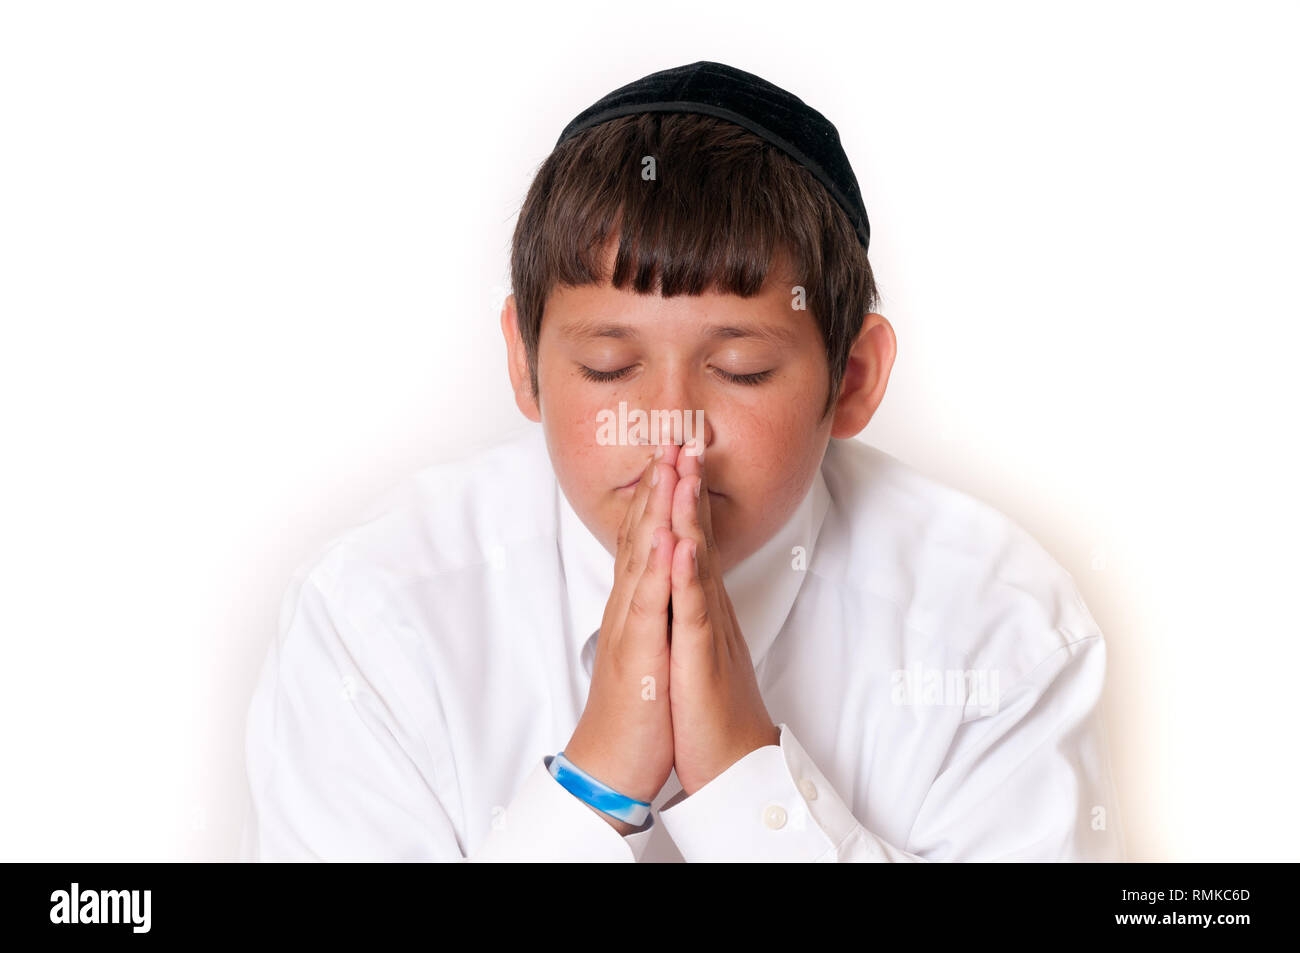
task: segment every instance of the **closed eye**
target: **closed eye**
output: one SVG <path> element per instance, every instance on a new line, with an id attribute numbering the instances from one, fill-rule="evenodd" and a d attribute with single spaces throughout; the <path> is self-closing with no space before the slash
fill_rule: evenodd
<path id="1" fill-rule="evenodd" d="M 733 374 L 716 368 L 718 374 L 727 382 L 748 386 L 757 385 L 767 380 L 776 371 L 772 369 L 748 374 Z M 579 368 L 585 378 L 594 382 L 610 382 L 618 380 L 624 377 L 633 369 L 635 365 L 612 371 L 600 371 L 580 364 Z"/>
<path id="2" fill-rule="evenodd" d="M 717 368 L 719 374 L 726 380 L 733 383 L 745 385 L 756 385 L 761 383 L 768 379 L 775 372 L 775 368 L 755 373 L 736 375 Z"/>
<path id="3" fill-rule="evenodd" d="M 580 364 L 580 370 L 583 376 L 592 381 L 597 382 L 609 382 L 617 380 L 625 376 L 628 372 L 632 370 L 633 366 L 626 367 L 615 371 L 599 371 Z"/>

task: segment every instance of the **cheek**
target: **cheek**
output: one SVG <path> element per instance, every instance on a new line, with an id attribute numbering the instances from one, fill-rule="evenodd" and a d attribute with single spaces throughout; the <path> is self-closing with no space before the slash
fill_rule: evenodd
<path id="1" fill-rule="evenodd" d="M 553 467 L 563 490 L 576 511 L 587 522 L 598 525 L 607 530 L 611 522 L 615 530 L 623 514 L 611 515 L 610 481 L 618 473 L 615 455 L 619 448 L 601 445 L 597 439 L 597 413 L 603 406 L 592 402 L 590 395 L 577 388 L 566 388 L 563 382 L 557 382 L 548 390 L 543 383 L 542 423 Z"/>
<path id="2" fill-rule="evenodd" d="M 792 469 L 798 469 L 818 440 L 815 412 L 801 397 L 790 395 L 779 400 L 765 401 L 763 405 L 743 414 L 732 413 L 716 422 L 720 435 L 724 435 L 728 458 L 740 464 L 738 476 L 751 482 L 772 485 L 782 483 Z"/>
<path id="3" fill-rule="evenodd" d="M 726 536 L 731 558 L 743 558 L 779 528 L 802 499 L 818 468 L 827 435 L 815 419 L 822 405 L 812 406 L 806 395 L 787 395 L 780 400 L 765 404 L 762 412 L 732 418 L 720 425 L 732 427 L 728 437 L 728 488 L 736 496 L 715 528 Z"/>

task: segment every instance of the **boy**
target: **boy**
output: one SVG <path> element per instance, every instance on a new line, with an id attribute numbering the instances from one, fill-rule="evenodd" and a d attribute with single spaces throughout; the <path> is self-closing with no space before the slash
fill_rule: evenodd
<path id="1" fill-rule="evenodd" d="M 248 716 L 247 739 L 252 808 L 241 852 L 248 859 L 715 861 L 1117 860 L 1123 855 L 1100 710 L 1106 647 L 1069 574 L 1007 517 L 854 439 L 882 402 L 895 354 L 895 332 L 875 307 L 866 211 L 833 125 L 787 92 L 724 64 L 704 62 L 652 74 L 609 94 L 573 120 L 538 173 L 521 210 L 512 248 L 513 289 L 500 316 L 516 403 L 534 427 L 473 457 L 424 469 L 378 518 L 341 535 L 296 573 Z"/>

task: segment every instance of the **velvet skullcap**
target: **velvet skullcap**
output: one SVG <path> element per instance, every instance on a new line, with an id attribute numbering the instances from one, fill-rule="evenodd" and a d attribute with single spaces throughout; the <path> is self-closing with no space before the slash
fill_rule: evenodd
<path id="1" fill-rule="evenodd" d="M 569 122 L 557 141 L 556 146 L 582 131 L 615 118 L 645 112 L 699 113 L 722 119 L 751 131 L 784 152 L 812 173 L 849 217 L 865 250 L 868 246 L 870 234 L 868 217 L 855 174 L 842 147 L 836 127 L 820 113 L 794 95 L 753 74 L 717 62 L 701 61 L 692 64 L 658 71 L 608 93 Z"/>

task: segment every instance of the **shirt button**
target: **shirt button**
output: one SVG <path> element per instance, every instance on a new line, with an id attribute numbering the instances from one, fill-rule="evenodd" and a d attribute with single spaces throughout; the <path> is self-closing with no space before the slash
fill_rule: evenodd
<path id="1" fill-rule="evenodd" d="M 786 824 L 787 816 L 785 809 L 779 805 L 774 804 L 768 806 L 765 810 L 763 816 L 763 822 L 768 828 L 776 830 L 781 828 Z"/>
<path id="2" fill-rule="evenodd" d="M 815 784 L 811 779 L 805 778 L 800 783 L 800 789 L 805 799 L 811 801 L 817 799 L 818 793 Z"/>

